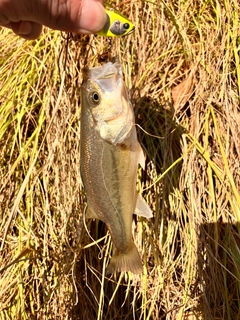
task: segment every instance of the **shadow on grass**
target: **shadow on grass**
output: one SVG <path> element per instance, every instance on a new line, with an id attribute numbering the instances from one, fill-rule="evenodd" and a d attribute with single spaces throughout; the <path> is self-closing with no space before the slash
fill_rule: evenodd
<path id="1" fill-rule="evenodd" d="M 181 157 L 182 152 L 180 143 L 182 134 L 184 133 L 184 129 L 174 120 L 174 111 L 170 103 L 166 102 L 164 106 L 159 104 L 156 100 L 153 100 L 149 97 L 141 97 L 132 102 L 135 107 L 136 119 L 136 124 L 140 126 L 143 130 L 138 127 L 137 128 L 139 140 L 146 156 L 146 164 L 152 163 L 156 172 L 157 176 L 162 174 L 176 161 Z M 173 189 L 179 185 L 179 179 L 181 171 L 181 161 L 171 169 L 165 176 L 168 181 L 168 185 L 164 185 L 166 192 L 166 197 Z M 149 172 L 145 169 L 144 182 L 148 179 Z"/>
<path id="2" fill-rule="evenodd" d="M 219 223 L 207 223 L 200 225 L 199 241 L 198 246 L 198 263 L 199 277 L 203 293 L 201 301 L 201 305 L 203 309 L 204 319 L 212 320 L 219 319 L 240 319 L 240 223 L 235 224 L 217 222 Z"/>

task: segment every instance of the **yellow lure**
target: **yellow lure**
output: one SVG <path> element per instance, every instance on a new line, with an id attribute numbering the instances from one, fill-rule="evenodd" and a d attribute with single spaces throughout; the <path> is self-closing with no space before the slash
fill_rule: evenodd
<path id="1" fill-rule="evenodd" d="M 109 10 L 105 9 L 107 16 L 107 21 L 103 29 L 96 34 L 109 37 L 115 37 L 128 35 L 134 32 L 135 27 L 134 26 L 127 18 L 120 14 L 115 12 L 114 10 Z"/>

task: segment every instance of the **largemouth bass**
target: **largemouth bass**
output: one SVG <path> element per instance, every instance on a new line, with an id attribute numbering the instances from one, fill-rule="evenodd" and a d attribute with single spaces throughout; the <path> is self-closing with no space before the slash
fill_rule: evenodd
<path id="1" fill-rule="evenodd" d="M 107 269 L 107 273 L 112 273 L 116 271 L 130 271 L 137 274 L 142 273 L 142 263 L 132 236 L 132 216 L 134 212 L 146 217 L 152 217 L 152 211 L 136 190 L 138 163 L 144 165 L 144 156 L 137 138 L 133 109 L 123 79 L 121 65 L 117 60 L 114 64 L 109 62 L 104 65 L 90 69 L 83 68 L 83 83 L 81 89 L 81 103 L 82 107 L 81 120 L 81 174 L 87 197 L 87 207 L 86 218 L 96 218 L 102 220 L 108 226 L 114 246 L 113 256 Z"/>

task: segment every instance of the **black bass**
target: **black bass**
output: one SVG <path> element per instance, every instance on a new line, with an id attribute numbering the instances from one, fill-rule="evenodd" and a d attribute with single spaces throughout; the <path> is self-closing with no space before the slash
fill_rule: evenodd
<path id="1" fill-rule="evenodd" d="M 90 69 L 83 68 L 83 82 L 81 90 L 81 103 L 82 107 L 81 120 L 81 174 L 87 197 L 87 206 L 86 218 L 96 218 L 103 221 L 109 229 L 114 246 L 113 256 L 107 269 L 107 273 L 112 273 L 116 271 L 130 271 L 137 274 L 142 273 L 142 263 L 132 236 L 132 214 L 136 213 L 146 217 L 152 217 L 152 211 L 136 190 L 138 163 L 144 165 L 144 155 L 137 138 L 133 109 L 123 79 L 121 65 L 117 60 L 114 64 L 109 62 L 104 65 Z"/>

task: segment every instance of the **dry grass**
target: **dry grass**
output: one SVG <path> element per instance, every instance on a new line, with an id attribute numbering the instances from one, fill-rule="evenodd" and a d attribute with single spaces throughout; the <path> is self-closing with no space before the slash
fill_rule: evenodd
<path id="1" fill-rule="evenodd" d="M 81 84 L 81 68 L 86 64 L 90 66 L 97 64 L 97 56 L 105 51 L 109 42 L 101 37 L 75 36 L 66 41 L 59 32 L 46 30 L 38 41 L 25 42 L 6 30 L 0 30 L 0 280 L 0 319 L 170 319 L 174 320 L 207 319 L 240 319 L 240 128 L 240 66 L 239 62 L 240 40 L 240 10 L 237 0 L 203 1 L 137 1 L 113 3 L 136 24 L 135 34 L 125 38 L 112 40 L 111 55 L 119 55 L 136 114 L 139 137 L 147 156 L 146 172 L 139 172 L 138 186 L 154 211 L 154 218 L 148 221 L 137 216 L 133 225 L 135 239 L 144 263 L 144 273 L 140 276 L 125 273 L 110 279 L 104 277 L 104 267 L 108 262 L 112 244 L 102 222 L 91 222 L 88 226 L 92 239 L 101 239 L 96 246 L 86 232 L 81 219 L 86 201 L 80 178 L 79 144 L 80 140 L 80 114 L 79 88 Z"/>

